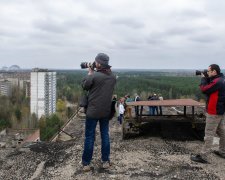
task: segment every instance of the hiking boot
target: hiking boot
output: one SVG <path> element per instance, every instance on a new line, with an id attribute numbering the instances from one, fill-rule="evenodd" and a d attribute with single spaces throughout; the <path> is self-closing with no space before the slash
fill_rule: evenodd
<path id="1" fill-rule="evenodd" d="M 89 165 L 85 165 L 87 166 L 83 166 L 82 170 L 83 172 L 87 172 L 91 171 L 91 166 Z"/>
<path id="2" fill-rule="evenodd" d="M 193 161 L 200 163 L 206 164 L 209 162 L 207 160 L 203 159 L 204 158 L 200 155 L 191 155 L 190 159 Z"/>
<path id="3" fill-rule="evenodd" d="M 223 153 L 219 151 L 216 150 L 212 152 L 215 152 L 213 153 L 220 157 L 225 159 L 225 153 Z"/>
<path id="4" fill-rule="evenodd" d="M 109 161 L 104 161 L 106 162 L 102 162 L 102 168 L 105 169 L 109 169 L 111 165 Z"/>

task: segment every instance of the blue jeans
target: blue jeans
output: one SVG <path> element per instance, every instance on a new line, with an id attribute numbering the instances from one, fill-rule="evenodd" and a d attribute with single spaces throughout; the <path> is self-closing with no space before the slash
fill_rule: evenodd
<path id="1" fill-rule="evenodd" d="M 158 107 L 156 106 L 149 106 L 149 115 L 156 115 L 154 114 L 158 115 Z"/>
<path id="2" fill-rule="evenodd" d="M 103 162 L 111 160 L 109 159 L 110 153 L 110 148 L 109 129 L 109 120 L 107 119 L 101 119 L 99 120 L 95 119 L 91 119 L 87 118 L 85 124 L 85 136 L 84 149 L 82 157 L 82 163 L 84 166 L 89 165 L 92 159 L 94 146 L 95 137 L 95 133 L 97 122 L 99 121 L 100 126 L 101 138 L 102 143 L 101 144 L 101 152 L 102 156 L 101 158 Z"/>
<path id="3" fill-rule="evenodd" d="M 151 106 L 149 106 L 149 115 L 153 115 L 153 107 Z"/>
<path id="4" fill-rule="evenodd" d="M 118 120 L 120 124 L 122 124 L 123 116 L 123 114 L 121 114 L 118 116 Z"/>

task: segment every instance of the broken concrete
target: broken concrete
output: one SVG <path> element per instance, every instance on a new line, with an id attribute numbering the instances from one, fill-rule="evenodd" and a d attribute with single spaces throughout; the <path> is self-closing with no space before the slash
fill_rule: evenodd
<path id="1" fill-rule="evenodd" d="M 5 180 L 10 179 L 33 179 L 37 180 L 52 179 L 60 180 L 85 179 L 136 179 L 192 179 L 225 179 L 225 159 L 221 159 L 212 153 L 210 157 L 210 164 L 199 164 L 191 161 L 190 158 L 191 153 L 197 153 L 200 149 L 203 143 L 202 141 L 195 140 L 191 133 L 189 135 L 187 127 L 185 137 L 172 139 L 162 136 L 161 130 L 166 131 L 166 126 L 162 127 L 158 124 L 145 126 L 141 135 L 126 140 L 122 140 L 121 135 L 121 127 L 116 119 L 110 120 L 111 150 L 111 155 L 112 167 L 108 170 L 101 169 L 100 156 L 101 158 L 101 143 L 99 129 L 97 130 L 95 146 L 92 164 L 92 171 L 87 173 L 82 172 L 80 163 L 83 149 L 84 135 L 84 120 L 76 118 L 67 131 L 74 136 L 74 139 L 63 142 L 53 142 L 49 143 L 45 142 L 36 143 L 23 148 L 17 149 L 5 148 L 7 149 L 0 149 L 0 177 Z M 176 132 L 177 128 L 185 131 L 185 127 L 171 126 L 166 134 L 169 135 L 169 132 L 173 131 L 172 137 L 176 136 Z"/>

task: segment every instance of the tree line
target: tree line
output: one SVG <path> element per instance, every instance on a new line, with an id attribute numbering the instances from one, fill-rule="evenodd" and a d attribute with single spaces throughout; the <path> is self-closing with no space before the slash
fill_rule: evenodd
<path id="1" fill-rule="evenodd" d="M 117 76 L 117 83 L 115 88 L 114 93 L 121 97 L 129 93 L 132 97 L 136 92 L 141 96 L 144 101 L 148 96 L 153 93 L 160 94 L 165 98 L 163 99 L 191 98 L 197 100 L 204 99 L 204 97 L 200 91 L 198 86 L 200 82 L 200 78 L 193 75 L 193 74 L 185 72 L 186 73 L 176 72 L 167 72 L 135 71 L 128 71 L 126 72 L 121 71 L 113 73 Z M 78 71 L 74 71 L 58 73 L 58 80 L 57 85 L 58 97 L 65 99 L 69 101 L 77 103 L 82 93 L 81 83 L 83 78 L 86 76 L 87 72 L 79 70 Z"/>

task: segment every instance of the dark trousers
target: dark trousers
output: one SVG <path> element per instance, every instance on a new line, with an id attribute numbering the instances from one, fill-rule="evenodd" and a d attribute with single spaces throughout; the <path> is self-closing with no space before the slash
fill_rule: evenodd
<path id="1" fill-rule="evenodd" d="M 149 106 L 149 115 L 158 115 L 159 114 L 158 111 L 158 107 L 156 106 Z"/>
<path id="2" fill-rule="evenodd" d="M 109 129 L 109 120 L 107 119 L 99 119 L 101 120 L 91 119 L 87 118 L 85 124 L 85 136 L 84 149 L 82 157 L 82 163 L 84 166 L 89 165 L 92 159 L 94 146 L 95 137 L 95 133 L 97 122 L 99 121 L 100 126 L 101 138 L 101 154 L 102 154 L 101 158 L 103 162 L 109 161 L 110 152 L 110 148 Z"/>
<path id="3" fill-rule="evenodd" d="M 118 116 L 118 120 L 120 124 L 122 124 L 123 116 L 123 114 L 121 114 Z"/>

